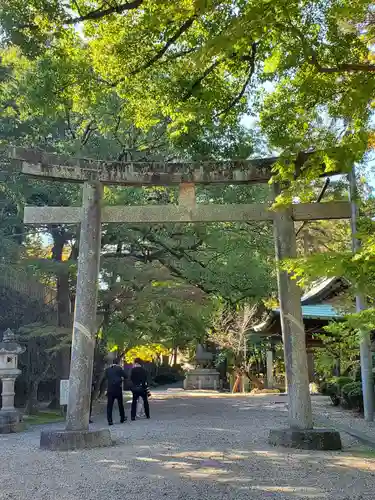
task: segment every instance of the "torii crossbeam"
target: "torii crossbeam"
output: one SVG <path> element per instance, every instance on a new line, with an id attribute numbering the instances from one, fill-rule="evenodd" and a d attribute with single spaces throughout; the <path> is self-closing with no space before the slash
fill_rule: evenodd
<path id="1" fill-rule="evenodd" d="M 37 152 L 33 150 L 13 149 L 10 156 L 22 167 L 23 173 L 39 178 L 84 184 L 82 207 L 26 207 L 24 222 L 30 224 L 47 224 L 56 223 L 81 224 L 75 314 L 73 330 L 67 425 L 67 431 L 87 434 L 89 426 L 89 412 L 95 336 L 95 324 L 100 254 L 101 223 L 179 223 L 232 221 L 274 221 L 276 262 L 296 256 L 296 241 L 294 221 L 351 218 L 350 204 L 346 202 L 295 204 L 288 208 L 277 211 L 272 210 L 268 203 L 247 205 L 236 204 L 230 205 L 196 204 L 195 184 L 267 183 L 271 178 L 275 158 L 234 162 L 170 163 L 109 162 L 93 160 L 80 160 Z M 305 431 L 313 428 L 307 365 L 306 347 L 299 288 L 286 272 L 278 268 L 278 282 L 289 404 L 290 427 Z M 179 205 L 135 206 L 102 206 L 103 184 L 128 185 L 180 185 Z"/>

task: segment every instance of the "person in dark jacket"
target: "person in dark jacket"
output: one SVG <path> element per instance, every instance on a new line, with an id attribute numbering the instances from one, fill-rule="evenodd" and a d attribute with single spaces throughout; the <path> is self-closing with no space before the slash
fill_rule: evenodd
<path id="1" fill-rule="evenodd" d="M 125 372 L 119 364 L 120 360 L 119 359 L 115 359 L 112 365 L 107 368 L 105 374 L 107 381 L 107 419 L 109 425 L 113 425 L 112 412 L 113 414 L 113 407 L 115 400 L 117 400 L 119 409 L 121 423 L 125 422 L 126 420 L 123 402 L 123 391 L 122 393 L 123 382 L 127 377 Z"/>
<path id="2" fill-rule="evenodd" d="M 132 387 L 132 393 L 133 395 L 131 409 L 131 419 L 133 422 L 136 418 L 137 409 L 137 405 L 139 397 L 142 397 L 144 405 L 144 411 L 147 419 L 151 418 L 150 417 L 150 412 L 148 398 L 148 391 L 147 374 L 146 370 L 142 367 L 140 358 L 135 358 L 134 363 L 130 376 Z"/>

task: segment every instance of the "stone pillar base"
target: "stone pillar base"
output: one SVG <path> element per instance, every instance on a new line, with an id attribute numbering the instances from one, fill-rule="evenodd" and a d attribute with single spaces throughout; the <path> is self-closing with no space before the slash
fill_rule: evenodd
<path id="1" fill-rule="evenodd" d="M 310 429 L 306 430 L 289 428 L 287 429 L 275 429 L 270 431 L 269 438 L 269 444 L 276 446 L 309 450 L 341 450 L 342 448 L 340 433 L 334 430 L 328 429 Z"/>
<path id="2" fill-rule="evenodd" d="M 7 411 L 2 410 L 0 413 L 0 434 L 6 434 L 19 432 L 23 431 L 25 427 L 20 414 L 17 410 Z"/>
<path id="3" fill-rule="evenodd" d="M 103 429 L 99 430 L 73 431 L 42 431 L 40 439 L 40 448 L 56 451 L 67 451 L 81 449 L 88 449 L 100 447 L 108 447 L 113 445 L 113 443 L 109 429 Z"/>
<path id="4" fill-rule="evenodd" d="M 198 368 L 198 369 L 193 370 L 186 373 L 186 377 L 184 383 L 184 390 L 219 390 L 219 372 L 213 369 Z"/>

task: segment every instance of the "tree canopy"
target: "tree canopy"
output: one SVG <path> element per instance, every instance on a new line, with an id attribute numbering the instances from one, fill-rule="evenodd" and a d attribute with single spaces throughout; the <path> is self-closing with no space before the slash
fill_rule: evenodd
<path id="1" fill-rule="evenodd" d="M 4 0 L 0 9 L 0 17 L 3 33 L 2 76 L 6 80 L 11 66 L 22 72 L 22 83 L 17 100 L 24 113 L 44 113 L 51 117 L 62 112 L 74 115 L 85 109 L 86 115 L 79 128 L 84 141 L 94 126 L 102 131 L 131 122 L 137 127 L 145 129 L 163 123 L 170 134 L 180 136 L 217 123 L 235 123 L 241 113 L 260 113 L 262 129 L 267 135 L 271 147 L 280 149 L 284 160 L 294 153 L 310 149 L 319 151 L 305 167 L 305 174 L 314 175 L 322 169 L 349 168 L 352 162 L 361 159 L 371 142 L 372 132 L 370 121 L 375 90 L 373 41 L 374 33 L 374 10 L 369 0 L 296 1 L 190 0 L 179 2 L 140 0 L 103 3 L 83 0 L 66 1 L 32 0 L 24 7 L 21 2 Z M 288 178 L 294 170 L 294 164 L 280 161 L 280 172 Z"/>
<path id="2" fill-rule="evenodd" d="M 0 144 L 3 182 L 0 193 L 0 255 L 2 264 L 22 268 L 57 288 L 58 325 L 65 328 L 71 323 L 78 244 L 77 228 L 62 224 L 25 228 L 22 223 L 23 205 L 79 205 L 81 192 L 76 186 L 29 180 L 11 169 L 6 158 L 6 147 L 10 144 L 101 159 L 132 160 L 162 160 L 243 159 L 255 154 L 272 152 L 281 155 L 274 169 L 275 177 L 291 187 L 283 195 L 283 202 L 314 200 L 322 184 L 317 179 L 322 172 L 349 171 L 354 162 L 365 160 L 375 143 L 373 113 L 375 98 L 375 10 L 370 0 L 274 0 L 179 0 L 123 0 L 103 2 L 92 0 L 2 0 L 0 7 Z M 99 337 L 119 345 L 119 335 L 125 336 L 127 348 L 138 346 L 141 338 L 150 345 L 162 340 L 165 346 L 176 348 L 205 333 L 208 312 L 205 297 L 221 297 L 232 310 L 243 301 L 253 302 L 273 294 L 275 288 L 272 233 L 267 223 L 213 225 L 103 226 L 100 305 L 104 320 Z M 373 202 L 370 198 L 363 207 L 360 234 L 364 243 L 362 251 L 353 257 L 346 243 L 350 229 L 346 223 L 312 223 L 296 229 L 303 237 L 304 258 L 288 264 L 298 278 L 311 279 L 322 274 L 346 276 L 372 298 L 374 272 Z M 105 188 L 106 204 L 162 204 L 175 202 L 176 191 L 163 188 Z M 254 202 L 266 199 L 266 187 L 212 186 L 197 189 L 198 201 L 208 203 Z M 244 115 L 251 115 L 254 125 L 250 131 L 240 122 Z M 48 234 L 52 242 L 47 253 L 39 234 Z M 346 198 L 341 189 L 329 191 L 331 198 Z"/>

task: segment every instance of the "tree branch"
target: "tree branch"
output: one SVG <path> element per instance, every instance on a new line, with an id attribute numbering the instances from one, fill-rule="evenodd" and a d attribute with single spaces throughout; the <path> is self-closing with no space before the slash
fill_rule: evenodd
<path id="1" fill-rule="evenodd" d="M 328 177 L 325 181 L 325 182 L 317 198 L 316 203 L 322 202 L 321 201 L 330 183 L 330 178 Z M 308 221 L 304 221 L 300 226 L 296 232 L 295 234 L 296 238 L 300 232 L 301 231 Z"/>
<path id="2" fill-rule="evenodd" d="M 314 65 L 316 69 L 317 69 L 319 73 L 329 73 L 327 74 L 346 72 L 375 72 L 375 65 L 371 64 L 359 63 L 345 63 L 339 64 L 334 67 L 322 67 L 318 61 L 315 52 L 311 55 L 310 64 Z"/>
<path id="3" fill-rule="evenodd" d="M 228 105 L 225 109 L 218 113 L 217 118 L 227 113 L 238 104 L 244 95 L 253 75 L 255 71 L 255 65 L 257 49 L 257 43 L 254 42 L 252 45 L 251 55 L 248 58 L 249 63 L 248 70 L 248 75 L 239 93 Z"/>
<path id="4" fill-rule="evenodd" d="M 172 61 L 190 54 L 197 51 L 200 47 L 201 46 L 195 46 L 185 50 L 181 50 L 180 52 L 171 53 L 167 59 L 165 59 L 165 63 L 166 62 Z"/>
<path id="5" fill-rule="evenodd" d="M 333 67 L 323 67 L 318 61 L 316 52 L 311 46 L 305 35 L 298 27 L 294 26 L 292 22 L 287 26 L 282 24 L 278 24 L 284 29 L 290 31 L 298 37 L 301 42 L 304 55 L 308 63 L 312 65 L 316 68 L 318 72 L 330 74 L 334 73 L 349 72 L 375 72 L 375 65 L 362 63 L 344 63 L 338 64 Z"/>
<path id="6" fill-rule="evenodd" d="M 91 120 L 87 125 L 83 134 L 82 133 L 81 143 L 82 145 L 86 145 L 91 135 L 91 133 L 96 129 L 93 126 L 95 122 L 94 120 Z"/>
<path id="7" fill-rule="evenodd" d="M 136 9 L 141 6 L 144 0 L 133 0 L 132 2 L 113 6 L 106 9 L 101 8 L 90 12 L 84 15 L 72 18 L 68 18 L 64 20 L 64 24 L 70 25 L 82 22 L 89 20 L 97 20 L 112 14 L 120 14 L 128 10 L 132 10 Z"/>
<path id="8" fill-rule="evenodd" d="M 217 60 L 209 66 L 199 78 L 193 82 L 189 89 L 183 97 L 183 101 L 187 100 L 193 95 L 194 91 L 208 75 L 214 71 L 214 69 L 224 60 Z"/>
<path id="9" fill-rule="evenodd" d="M 80 17 L 81 15 L 82 17 L 82 11 L 81 13 L 80 7 L 77 2 L 77 0 L 73 0 L 74 7 L 75 7 Z"/>
<path id="10" fill-rule="evenodd" d="M 77 139 L 76 138 L 76 135 L 72 127 L 70 117 L 70 111 L 68 107 L 65 108 L 66 118 L 67 126 L 73 140 Z"/>
<path id="11" fill-rule="evenodd" d="M 195 15 L 190 18 L 186 20 L 173 36 L 169 38 L 163 47 L 147 62 L 142 66 L 131 73 L 133 76 L 149 68 L 163 56 L 172 44 L 173 45 L 178 39 L 179 37 L 189 29 L 197 17 L 197 15 Z"/>

